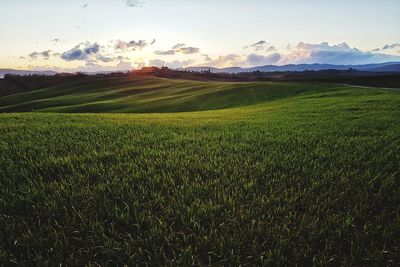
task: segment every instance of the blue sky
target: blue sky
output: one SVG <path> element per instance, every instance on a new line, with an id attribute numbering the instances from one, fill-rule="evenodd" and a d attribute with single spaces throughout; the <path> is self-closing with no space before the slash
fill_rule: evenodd
<path id="1" fill-rule="evenodd" d="M 137 68 L 146 65 L 165 65 L 176 67 L 208 65 L 218 67 L 263 65 L 268 64 L 307 63 L 357 64 L 390 61 L 400 61 L 400 0 L 346 0 L 327 1 L 306 0 L 302 1 L 286 0 L 275 1 L 269 0 L 238 0 L 234 1 L 222 0 L 79 0 L 60 1 L 48 0 L 14 0 L 0 2 L 2 13 L 0 20 L 1 47 L 0 54 L 0 68 L 75 70 L 107 70 Z"/>

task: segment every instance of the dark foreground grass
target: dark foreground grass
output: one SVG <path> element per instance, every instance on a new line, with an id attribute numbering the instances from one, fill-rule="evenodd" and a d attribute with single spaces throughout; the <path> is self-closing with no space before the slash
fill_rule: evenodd
<path id="1" fill-rule="evenodd" d="M 92 266 L 141 265 L 219 265 L 324 266 L 328 265 L 365 266 L 396 266 L 400 260 L 400 92 L 345 88 L 335 91 L 309 94 L 241 108 L 190 113 L 133 115 L 115 114 L 0 114 L 0 262 L 5 265 Z"/>

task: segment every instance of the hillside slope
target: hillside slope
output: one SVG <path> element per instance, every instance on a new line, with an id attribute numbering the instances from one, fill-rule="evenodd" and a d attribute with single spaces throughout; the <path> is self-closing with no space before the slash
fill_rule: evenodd
<path id="1" fill-rule="evenodd" d="M 175 90 L 168 82 L 144 81 L 136 88 L 125 89 L 126 85 L 113 83 L 114 89 L 108 92 L 106 84 L 93 85 L 80 94 L 83 86 L 50 89 L 26 95 L 26 101 L 37 99 L 46 108 L 46 97 L 52 106 L 56 97 L 101 101 L 95 97 L 123 99 L 123 91 L 138 104 L 142 98 L 159 104 L 148 110 L 167 110 L 177 102 L 181 109 L 220 107 L 247 104 L 252 101 L 253 105 L 209 111 L 154 114 L 76 114 L 24 113 L 0 114 L 0 262 L 7 266 L 84 266 L 90 263 L 100 266 L 241 266 L 394 266 L 399 262 L 400 210 L 400 165 L 400 91 L 343 87 L 337 90 L 321 89 L 312 93 L 298 92 L 295 86 L 274 91 L 275 85 L 263 84 L 259 90 L 219 88 L 213 99 L 206 99 L 207 107 L 194 101 L 215 92 L 207 86 L 190 89 L 185 82 L 178 82 Z M 254 96 L 248 102 L 242 90 Z M 168 99 L 180 99 L 168 105 Z M 121 103 L 117 102 L 116 110 L 121 110 Z M 140 104 L 138 110 L 146 110 Z"/>
<path id="2" fill-rule="evenodd" d="M 23 92 L 18 92 L 6 95 L 7 87 L 2 89 L 5 93 L 0 98 L 0 112 L 53 112 L 80 113 L 84 112 L 96 113 L 109 112 L 118 113 L 125 112 L 130 113 L 167 112 L 213 110 L 243 106 L 316 92 L 333 91 L 340 89 L 337 85 L 324 85 L 297 83 L 259 82 L 244 82 L 240 83 L 224 82 L 205 82 L 156 78 L 144 78 L 124 77 L 112 78 L 108 77 L 67 83 Z"/>

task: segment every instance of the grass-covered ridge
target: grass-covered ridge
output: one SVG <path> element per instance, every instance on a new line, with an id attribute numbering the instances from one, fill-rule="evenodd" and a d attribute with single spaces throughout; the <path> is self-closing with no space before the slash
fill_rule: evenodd
<path id="1" fill-rule="evenodd" d="M 310 91 L 301 92 L 296 83 L 275 92 L 273 84 L 265 84 L 272 94 L 264 93 L 259 82 L 260 90 L 248 88 L 246 92 L 256 91 L 257 97 L 248 101 L 239 89 L 235 104 L 225 99 L 233 89 L 224 89 L 218 94 L 210 89 L 211 98 L 199 103 L 196 92 L 208 89 L 176 89 L 179 94 L 189 90 L 188 99 L 171 97 L 170 106 L 161 91 L 148 89 L 147 94 L 156 94 L 161 100 L 146 110 L 146 104 L 135 110 L 136 105 L 121 107 L 122 99 L 117 96 L 119 110 L 165 112 L 178 106 L 177 110 L 207 110 L 194 112 L 152 114 L 82 114 L 20 113 L 0 114 L 0 262 L 10 266 L 13 262 L 28 265 L 135 265 L 231 265 L 310 266 L 314 265 L 395 266 L 400 259 L 400 186 L 399 182 L 400 156 L 400 91 L 395 91 L 301 84 Z M 42 91 L 27 93 L 25 101 L 16 110 L 34 105 L 35 110 L 74 111 L 76 107 L 65 105 L 68 97 L 60 100 L 64 105 L 53 106 L 55 98 L 64 96 L 79 97 L 78 89 L 68 87 L 71 93 Z M 102 112 L 93 110 L 80 103 L 80 111 Z M 111 93 L 92 88 L 94 95 Z M 127 102 L 138 101 L 130 91 Z M 2 108 L 12 97 L 1 98 Z M 80 97 L 87 99 L 90 89 Z M 113 110 L 107 103 L 104 111 Z M 47 96 L 47 103 L 40 93 Z"/>
<path id="2" fill-rule="evenodd" d="M 108 77 L 102 78 L 78 81 L 29 91 L 0 96 L 0 112 L 37 112 L 100 113 L 104 112 L 123 113 L 140 113 L 196 111 L 220 109 L 245 106 L 309 93 L 336 90 L 338 86 L 330 85 L 279 82 L 206 82 L 143 77 Z M 6 92 L 8 87 L 0 89 Z"/>

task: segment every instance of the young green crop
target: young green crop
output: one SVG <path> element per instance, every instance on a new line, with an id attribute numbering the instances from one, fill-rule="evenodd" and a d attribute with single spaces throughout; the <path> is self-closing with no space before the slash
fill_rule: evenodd
<path id="1" fill-rule="evenodd" d="M 220 93 L 212 92 L 198 96 L 193 88 L 187 99 L 182 96 L 168 98 L 176 93 L 157 91 L 157 96 L 128 99 L 124 108 L 119 96 L 117 111 L 132 110 L 155 111 L 223 109 L 197 112 L 141 114 L 84 114 L 20 113 L 0 114 L 0 262 L 6 265 L 110 265 L 243 265 L 324 266 L 328 265 L 363 266 L 395 266 L 400 260 L 400 186 L 399 182 L 400 156 L 400 92 L 335 86 L 296 84 L 281 84 L 282 90 L 263 92 L 275 85 L 258 83 L 254 90 L 251 84 L 243 85 L 246 92 L 254 91 L 254 99 L 244 99 L 246 94 L 230 87 Z M 79 108 L 65 104 L 70 100 L 64 99 L 62 105 L 54 106 L 54 96 L 47 100 L 35 92 L 26 96 L 31 106 L 56 111 L 74 111 Z M 153 99 L 154 106 L 135 105 L 145 99 Z M 169 105 L 163 103 L 168 99 L 176 99 Z M 108 102 L 104 111 L 113 110 Z M 3 108 L 5 98 L 0 98 Z M 88 100 L 86 92 L 82 99 Z M 29 104 L 20 104 L 17 109 Z"/>

